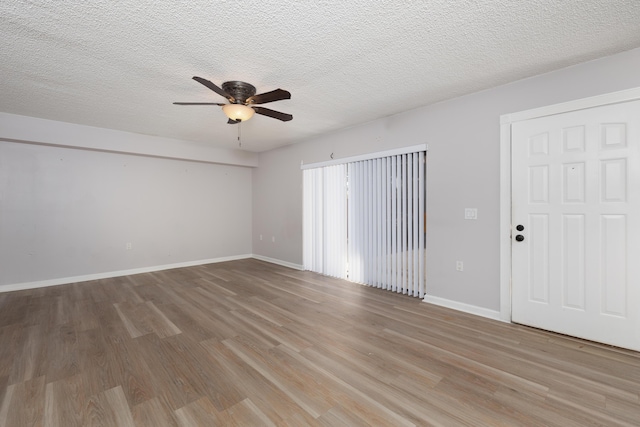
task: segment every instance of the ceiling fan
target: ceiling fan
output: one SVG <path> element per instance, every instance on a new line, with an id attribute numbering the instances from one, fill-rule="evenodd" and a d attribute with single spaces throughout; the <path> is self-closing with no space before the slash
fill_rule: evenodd
<path id="1" fill-rule="evenodd" d="M 276 89 L 272 91 L 256 95 L 256 88 L 252 85 L 248 83 L 240 81 L 228 81 L 223 83 L 221 88 L 210 81 L 200 77 L 194 76 L 193 79 L 220 95 L 226 98 L 229 102 L 228 104 L 218 103 L 196 102 L 174 102 L 175 105 L 213 105 L 222 106 L 223 111 L 228 118 L 228 124 L 236 124 L 249 119 L 256 113 L 283 121 L 288 121 L 292 120 L 293 116 L 285 113 L 254 105 L 267 103 L 291 98 L 290 92 L 282 89 Z"/>

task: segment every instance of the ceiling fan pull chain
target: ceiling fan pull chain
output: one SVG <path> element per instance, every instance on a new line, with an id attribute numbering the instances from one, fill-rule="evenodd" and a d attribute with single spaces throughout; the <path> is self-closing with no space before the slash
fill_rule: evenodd
<path id="1" fill-rule="evenodd" d="M 239 148 L 241 148 L 241 130 L 242 122 L 238 123 L 238 140 Z"/>

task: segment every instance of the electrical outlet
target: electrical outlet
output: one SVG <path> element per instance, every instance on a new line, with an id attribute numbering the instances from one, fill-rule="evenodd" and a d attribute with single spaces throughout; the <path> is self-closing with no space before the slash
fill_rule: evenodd
<path id="1" fill-rule="evenodd" d="M 467 220 L 477 220 L 477 208 L 465 208 L 465 217 L 463 217 Z"/>
<path id="2" fill-rule="evenodd" d="M 463 271 L 463 262 L 461 261 L 456 261 L 456 270 L 459 271 Z"/>
<path id="3" fill-rule="evenodd" d="M 126 245 L 126 250 L 132 250 L 132 244 L 131 242 L 127 242 Z"/>

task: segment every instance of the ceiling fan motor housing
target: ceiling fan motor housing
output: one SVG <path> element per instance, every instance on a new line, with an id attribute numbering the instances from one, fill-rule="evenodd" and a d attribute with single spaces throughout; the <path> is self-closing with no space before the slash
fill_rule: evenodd
<path id="1" fill-rule="evenodd" d="M 256 95 L 256 88 L 252 85 L 248 83 L 240 81 L 227 81 L 222 84 L 222 88 L 227 94 L 231 95 L 234 99 L 234 103 L 239 104 L 245 104 L 247 99 L 252 96 Z"/>

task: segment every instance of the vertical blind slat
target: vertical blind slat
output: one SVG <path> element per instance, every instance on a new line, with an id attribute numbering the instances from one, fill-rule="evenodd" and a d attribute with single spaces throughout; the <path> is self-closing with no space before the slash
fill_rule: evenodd
<path id="1" fill-rule="evenodd" d="M 418 272 L 419 276 L 419 297 L 422 298 L 425 293 L 426 272 L 425 269 L 425 252 L 426 214 L 426 156 L 424 152 L 420 152 L 419 157 L 419 200 L 419 221 L 420 226 L 419 233 L 419 249 L 418 253 L 419 257 L 419 268 Z"/>
<path id="2" fill-rule="evenodd" d="M 386 218 L 385 229 L 387 238 L 385 254 L 385 263 L 387 271 L 385 277 L 386 284 L 385 289 L 391 290 L 391 278 L 392 270 L 391 263 L 392 245 L 391 232 L 392 216 L 391 212 L 392 206 L 391 201 L 392 187 L 391 158 L 385 158 L 386 166 L 386 184 L 387 190 L 385 199 L 386 205 Z"/>
<path id="3" fill-rule="evenodd" d="M 412 214 L 413 222 L 413 247 L 411 253 L 413 256 L 413 276 L 412 295 L 415 297 L 420 294 L 419 287 L 420 281 L 418 272 L 419 268 L 418 259 L 418 254 L 420 246 L 418 240 L 420 224 L 420 217 L 419 212 L 420 201 L 418 198 L 419 177 L 420 173 L 418 169 L 418 153 L 413 153 L 413 180 L 412 178 L 413 186 L 413 216 Z"/>
<path id="4" fill-rule="evenodd" d="M 377 221 L 376 228 L 378 231 L 377 235 L 378 241 L 376 248 L 377 288 L 383 288 L 384 282 L 384 266 L 382 262 L 384 258 L 383 254 L 384 246 L 384 224 L 383 220 L 384 210 L 383 164 L 383 159 L 376 159 L 377 171 L 377 192 L 378 196 L 377 213 Z"/>
<path id="5" fill-rule="evenodd" d="M 397 275 L 398 267 L 397 263 L 398 259 L 397 255 L 398 251 L 397 215 L 397 208 L 398 202 L 397 198 L 398 192 L 398 178 L 397 180 L 398 172 L 398 161 L 397 156 L 392 159 L 392 175 L 391 179 L 392 183 L 392 221 L 391 225 L 392 237 L 392 247 L 390 256 L 392 261 L 391 270 L 391 290 L 396 292 L 397 286 Z"/>
<path id="6" fill-rule="evenodd" d="M 349 215 L 352 226 L 351 233 L 351 237 L 349 240 L 349 246 L 352 248 L 351 251 L 352 256 L 349 261 L 351 266 L 349 274 L 350 280 L 357 281 L 358 275 L 359 259 L 357 255 L 358 253 L 358 243 L 359 239 L 358 232 L 359 222 L 356 221 L 356 215 Z M 358 172 L 358 163 L 352 163 L 349 177 L 351 207 L 355 213 L 359 211 L 358 201 L 359 195 L 358 181 L 352 178 L 356 177 Z"/>
<path id="7" fill-rule="evenodd" d="M 357 233 L 355 242 L 356 246 L 357 272 L 356 281 L 362 283 L 365 274 L 363 269 L 365 258 L 363 251 L 364 240 L 365 236 L 364 232 L 365 228 L 364 209 L 365 209 L 364 198 L 365 192 L 363 175 L 364 171 L 362 162 L 357 162 L 356 165 L 357 171 L 356 175 L 357 179 L 356 184 L 356 192 L 358 193 L 357 200 L 357 210 L 354 214 L 357 212 L 356 220 L 357 224 Z"/>
<path id="8" fill-rule="evenodd" d="M 405 155 L 399 156 L 400 166 L 399 173 L 400 177 L 399 198 L 398 223 L 399 227 L 399 254 L 398 279 L 399 283 L 397 291 L 402 293 L 406 289 L 405 285 L 406 271 L 406 261 L 405 257 L 406 251 L 406 164 Z"/>
<path id="9" fill-rule="evenodd" d="M 373 194 L 372 187 L 372 164 L 370 160 L 365 161 L 366 173 L 365 187 L 366 207 L 366 240 L 365 251 L 366 255 L 365 262 L 365 268 L 366 274 L 364 283 L 370 283 L 372 279 L 372 264 L 371 253 L 373 234 L 374 232 L 372 224 L 372 212 L 371 210 Z"/>
<path id="10" fill-rule="evenodd" d="M 406 231 L 407 235 L 407 249 L 406 253 L 407 263 L 407 268 L 406 293 L 411 296 L 412 292 L 413 272 L 413 260 L 412 256 L 413 248 L 413 220 L 412 216 L 413 204 L 413 174 L 412 153 L 407 153 L 407 189 L 406 193 L 407 201 L 407 206 L 406 217 L 407 227 Z"/>

